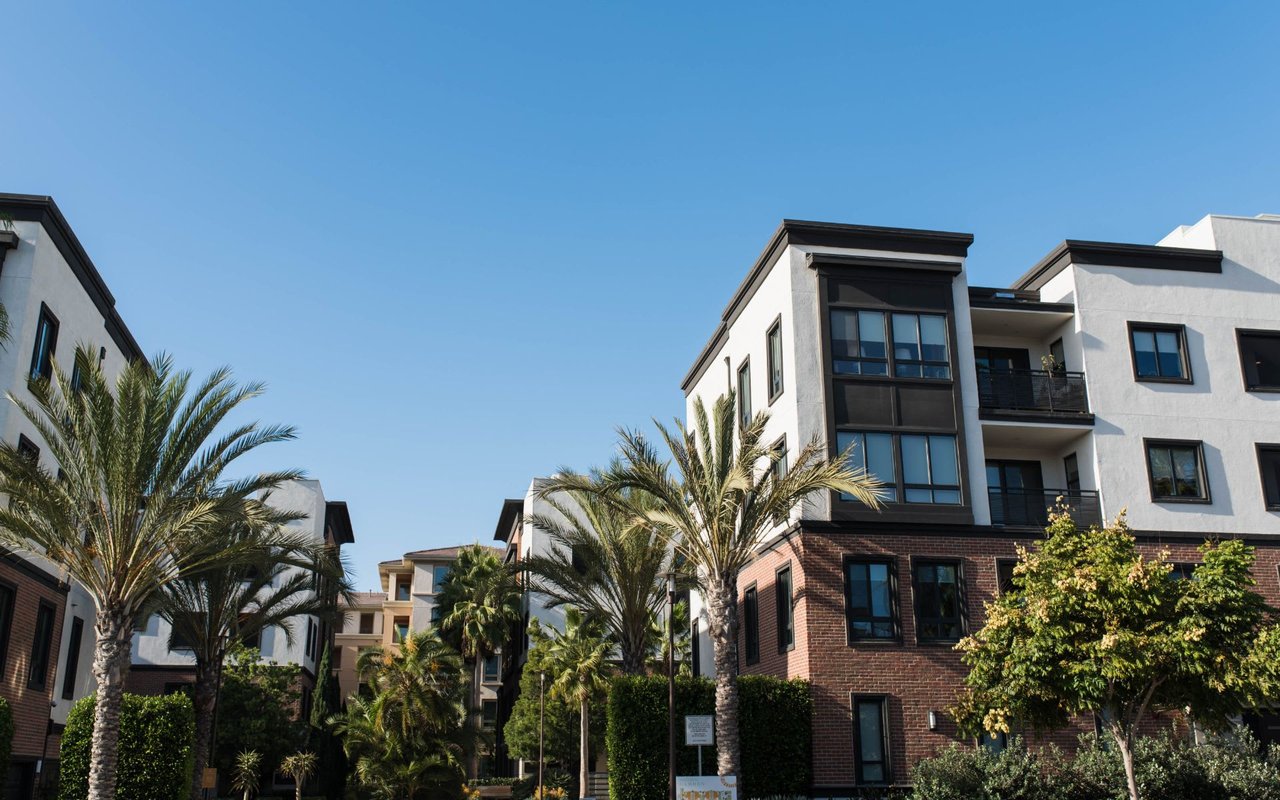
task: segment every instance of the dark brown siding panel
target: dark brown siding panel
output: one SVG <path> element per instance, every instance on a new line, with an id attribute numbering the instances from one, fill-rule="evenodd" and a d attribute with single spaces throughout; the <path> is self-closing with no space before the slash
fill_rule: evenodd
<path id="1" fill-rule="evenodd" d="M 844 425 L 889 426 L 894 425 L 893 398 L 893 390 L 889 384 L 845 382 L 837 382 L 834 389 L 834 407 L 837 426 Z"/>
<path id="2" fill-rule="evenodd" d="M 933 429 L 950 433 L 958 430 L 961 424 L 957 414 L 956 398 L 951 385 L 935 385 L 901 386 L 897 388 L 899 402 L 900 422 L 903 427 Z"/>

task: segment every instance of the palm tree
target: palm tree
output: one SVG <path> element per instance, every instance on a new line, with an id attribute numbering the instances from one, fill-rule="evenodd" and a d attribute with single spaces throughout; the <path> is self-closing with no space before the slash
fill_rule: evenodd
<path id="1" fill-rule="evenodd" d="M 250 800 L 251 795 L 258 790 L 262 763 L 262 757 L 257 751 L 247 750 L 238 754 L 235 762 L 234 773 L 232 777 L 232 788 L 243 793 L 243 800 Z"/>
<path id="2" fill-rule="evenodd" d="M 196 723 L 191 800 L 201 800 L 203 773 L 211 755 L 214 722 L 224 659 L 235 642 L 253 639 L 272 626 L 281 630 L 290 646 L 294 641 L 292 619 L 310 615 L 333 618 L 338 614 L 334 594 L 350 594 L 351 589 L 343 563 L 334 549 L 276 525 L 258 529 L 238 524 L 223 527 L 212 536 L 208 545 L 217 549 L 242 549 L 252 544 L 247 557 L 196 570 L 168 583 L 161 592 L 159 614 L 171 624 L 171 647 L 189 647 L 196 662 L 193 695 Z"/>
<path id="3" fill-rule="evenodd" d="M 552 678 L 550 694 L 578 704 L 580 713 L 580 752 L 579 797 L 586 797 L 590 770 L 589 751 L 589 704 L 592 698 L 607 687 L 608 657 L 613 645 L 594 624 L 585 619 L 579 610 L 571 607 L 566 610 L 565 630 L 561 632 L 553 630 L 549 634 L 550 646 L 548 662 Z"/>
<path id="4" fill-rule="evenodd" d="M 505 566 L 492 549 L 476 544 L 461 549 L 451 567 L 438 599 L 441 616 L 440 627 L 444 635 L 455 640 L 460 653 L 469 660 L 478 660 L 497 651 L 506 639 L 512 624 L 521 620 L 520 593 L 512 572 Z"/>
<path id="5" fill-rule="evenodd" d="M 548 554 L 529 556 L 519 567 L 532 577 L 531 588 L 549 597 L 550 606 L 572 605 L 605 625 L 619 646 L 623 672 L 643 675 L 647 657 L 654 645 L 652 622 L 666 603 L 666 575 L 673 565 L 672 549 L 665 535 L 643 515 L 652 505 L 647 495 L 637 491 L 610 491 L 604 488 L 605 479 L 598 471 L 586 476 L 563 474 L 569 480 L 591 482 L 593 489 L 541 489 L 538 494 L 558 515 L 533 514 L 527 522 L 547 532 L 554 547 Z"/>
<path id="6" fill-rule="evenodd" d="M 654 506 L 645 516 L 664 531 L 690 569 L 695 570 L 708 614 L 708 631 L 714 651 L 718 769 L 720 775 L 741 775 L 738 729 L 737 648 L 738 621 L 736 596 L 739 572 L 757 555 L 758 548 L 786 521 L 797 506 L 814 493 L 827 490 L 845 493 L 873 508 L 880 507 L 879 484 L 862 470 L 851 467 L 847 453 L 828 461 L 823 443 L 811 441 L 798 452 L 788 470 L 774 469 L 781 454 L 762 442 L 770 415 L 761 411 L 735 435 L 735 395 L 731 392 L 716 399 L 709 417 L 701 397 L 694 399 L 694 427 L 690 429 L 677 419 L 674 430 L 655 422 L 659 435 L 671 454 L 671 461 L 662 458 L 650 442 L 637 432 L 623 431 L 621 439 L 622 463 L 608 475 L 603 487 L 643 491 L 652 497 Z M 553 479 L 561 488 L 594 490 L 588 482 Z"/>
<path id="7" fill-rule="evenodd" d="M 450 734 L 434 738 L 417 735 L 407 737 L 396 727 L 388 728 L 378 723 L 379 712 L 376 701 L 353 697 L 349 699 L 344 712 L 331 718 L 330 723 L 341 739 L 345 752 L 352 758 L 356 779 L 362 787 L 387 800 L 414 800 L 420 792 L 431 790 L 434 796 L 447 797 L 459 795 L 463 766 L 457 754 L 463 746 L 461 724 Z"/>
<path id="8" fill-rule="evenodd" d="M 315 771 L 317 766 L 317 755 L 313 752 L 305 751 L 292 754 L 283 759 L 280 766 L 280 771 L 294 780 L 295 784 L 295 794 L 296 800 L 302 800 L 303 787 L 306 782 Z"/>
<path id="9" fill-rule="evenodd" d="M 81 379 L 75 387 L 56 364 L 52 379 L 32 382 L 35 405 L 8 395 L 46 443 L 61 469 L 55 477 L 9 442 L 0 443 L 0 490 L 10 501 L 0 509 L 0 546 L 45 557 L 65 570 L 93 598 L 96 613 L 93 669 L 97 690 L 88 793 L 89 800 L 112 800 L 115 790 L 121 696 L 129 667 L 134 620 L 152 607 L 159 589 L 183 574 L 245 554 L 249 546 L 219 552 L 207 546 L 210 536 L 231 519 L 257 526 L 277 522 L 278 514 L 254 497 L 298 475 L 294 472 L 274 472 L 229 482 L 222 475 L 237 458 L 264 444 L 293 439 L 293 428 L 236 423 L 213 438 L 230 413 L 263 391 L 260 384 L 237 386 L 224 368 L 193 387 L 190 372 L 176 372 L 168 356 L 127 364 L 111 386 L 105 379 L 95 355 L 82 348 L 75 353 Z"/>

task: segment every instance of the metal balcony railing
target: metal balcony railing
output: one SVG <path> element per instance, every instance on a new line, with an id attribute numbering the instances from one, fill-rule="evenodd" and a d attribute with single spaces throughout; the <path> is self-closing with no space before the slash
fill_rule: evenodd
<path id="1" fill-rule="evenodd" d="M 979 369 L 978 382 L 980 407 L 989 409 L 1075 413 L 1085 414 L 1089 411 L 1084 373 L 1053 370 L 991 370 Z"/>
<path id="2" fill-rule="evenodd" d="M 1040 489 L 1014 489 L 990 488 L 989 494 L 992 525 L 1044 527 L 1048 524 L 1049 510 L 1060 504 L 1065 505 L 1078 526 L 1084 527 L 1102 523 L 1099 493 L 1095 490 L 1081 490 L 1071 491 L 1050 488 Z"/>

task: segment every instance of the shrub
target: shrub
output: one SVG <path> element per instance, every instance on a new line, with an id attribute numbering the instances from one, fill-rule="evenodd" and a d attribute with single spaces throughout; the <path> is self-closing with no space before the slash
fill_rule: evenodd
<path id="1" fill-rule="evenodd" d="M 4 698 L 0 698 L 0 788 L 7 784 L 7 774 L 9 766 L 14 732 L 14 723 L 11 709 L 8 703 Z"/>
<path id="2" fill-rule="evenodd" d="M 121 707 L 116 797 L 155 800 L 186 800 L 193 766 L 194 712 L 190 699 L 184 694 L 150 697 L 125 694 Z M 89 696 L 76 703 L 70 711 L 61 742 L 59 800 L 83 800 L 87 797 L 91 742 L 94 723 L 95 697 Z"/>

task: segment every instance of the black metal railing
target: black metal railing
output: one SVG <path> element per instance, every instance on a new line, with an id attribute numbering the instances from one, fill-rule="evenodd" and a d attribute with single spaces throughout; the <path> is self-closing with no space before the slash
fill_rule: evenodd
<path id="1" fill-rule="evenodd" d="M 1043 527 L 1047 525 L 1050 510 L 1060 505 L 1065 506 L 1071 514 L 1074 521 L 1081 527 L 1102 523 L 1099 493 L 1095 490 L 1031 489 L 1017 489 L 989 488 L 989 495 L 992 525 Z"/>
<path id="2" fill-rule="evenodd" d="M 978 370 L 979 399 L 981 408 L 1074 413 L 1089 413 L 1084 373 L 1053 370 Z"/>

